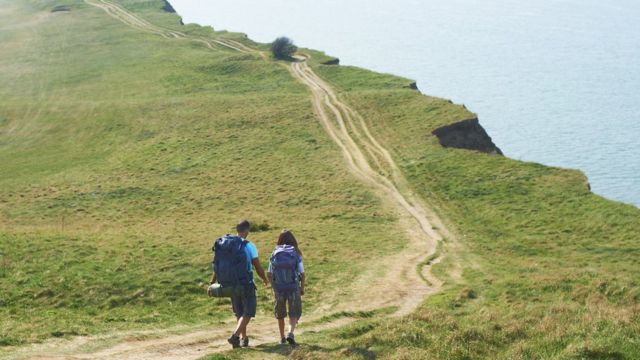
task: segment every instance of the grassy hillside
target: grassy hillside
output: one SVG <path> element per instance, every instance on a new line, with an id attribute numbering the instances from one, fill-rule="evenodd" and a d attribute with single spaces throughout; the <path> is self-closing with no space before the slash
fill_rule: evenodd
<path id="1" fill-rule="evenodd" d="M 462 246 L 449 243 L 449 248 L 465 266 L 462 282 L 429 299 L 414 315 L 400 320 L 363 321 L 323 339 L 329 345 L 322 349 L 301 350 L 323 357 L 367 358 L 376 356 L 406 359 L 440 358 L 447 359 L 501 358 L 508 359 L 634 359 L 640 357 L 640 209 L 611 201 L 590 193 L 585 176 L 577 171 L 554 168 L 459 150 L 441 149 L 429 134 L 435 125 L 452 119 L 448 104 L 439 100 L 375 86 L 379 81 L 379 75 L 356 69 L 319 66 L 319 73 L 343 91 L 343 95 L 369 122 L 375 134 L 393 149 L 414 188 L 446 214 L 458 230 Z M 445 262 L 440 269 L 442 277 L 450 263 Z M 365 86 L 368 77 L 372 86 Z"/>
<path id="2" fill-rule="evenodd" d="M 132 28 L 81 1 L 0 0 L 0 247 L 0 287 L 0 346 L 18 345 L 61 336 L 212 323 L 229 316 L 228 305 L 204 298 L 202 284 L 208 280 L 211 241 L 245 216 L 267 229 L 251 235 L 263 255 L 269 252 L 281 227 L 292 228 L 302 240 L 310 286 L 305 302 L 306 309 L 314 311 L 348 298 L 353 274 L 363 275 L 387 253 L 407 243 L 392 211 L 345 169 L 343 157 L 315 118 L 307 89 L 295 80 L 281 63 L 221 47 L 212 50 L 191 41 L 166 38 Z M 632 359 L 640 357 L 639 209 L 591 195 L 581 173 L 461 150 L 441 149 L 431 130 L 472 116 L 465 108 L 403 88 L 408 80 L 355 68 L 319 65 L 319 53 L 312 52 L 314 70 L 341 92 L 341 97 L 362 114 L 376 137 L 391 151 L 415 191 L 430 202 L 457 232 L 457 241 L 448 238 L 441 250 L 449 256 L 434 270 L 447 282 L 444 291 L 429 298 L 414 314 L 397 320 L 379 317 L 362 320 L 340 330 L 304 335 L 306 345 L 289 354 L 294 358 L 347 358 L 466 359 L 487 358 Z M 161 12 L 162 1 L 123 0 L 119 3 L 154 24 L 209 38 L 231 38 L 253 46 L 243 35 L 216 31 L 192 25 L 180 26 L 176 15 Z M 269 345 L 213 358 L 249 358 L 280 357 L 282 350 Z M 268 291 L 260 290 L 261 316 L 270 316 Z M 448 278 L 455 262 L 464 268 L 459 277 Z M 63 4 L 71 11 L 50 11 Z"/>
<path id="3" fill-rule="evenodd" d="M 58 336 L 95 333 L 130 328 L 155 328 L 187 323 L 204 324 L 229 316 L 228 304 L 207 299 L 202 286 L 210 277 L 211 244 L 216 237 L 230 231 L 239 218 L 247 217 L 268 230 L 252 234 L 263 256 L 270 252 L 281 229 L 290 227 L 300 238 L 307 255 L 310 290 L 305 305 L 312 311 L 318 303 L 331 304 L 339 299 L 325 298 L 312 289 L 329 288 L 331 293 L 350 291 L 335 286 L 364 271 L 364 261 L 405 243 L 394 234 L 398 228 L 393 215 L 343 167 L 343 159 L 315 119 L 305 88 L 294 80 L 284 66 L 220 47 L 215 51 L 185 40 L 170 40 L 133 29 L 80 1 L 67 1 L 70 12 L 49 12 L 59 1 L 1 1 L 2 49 L 0 60 L 0 117 L 0 237 L 1 269 L 0 345 L 14 345 Z M 128 2 L 164 26 L 178 25 L 177 17 L 157 11 L 159 2 Z M 266 290 L 260 289 L 262 314 L 270 313 Z M 206 29 L 195 29 L 211 36 L 220 36 Z"/>
<path id="4" fill-rule="evenodd" d="M 461 150 L 442 149 L 429 134 L 433 127 L 456 118 L 447 102 L 380 86 L 381 75 L 353 68 L 317 66 L 317 71 L 343 92 L 342 96 L 357 108 L 375 132 L 394 152 L 413 187 L 450 219 L 458 230 L 459 244 L 447 240 L 442 250 L 450 256 L 435 270 L 445 280 L 454 262 L 461 262 L 464 268 L 461 280 L 450 278 L 444 291 L 427 299 L 414 314 L 400 319 L 364 319 L 338 330 L 313 334 L 302 347 L 292 351 L 270 346 L 243 352 L 212 356 L 206 359 L 265 359 L 265 352 L 275 358 L 285 355 L 295 359 L 610 359 L 635 359 L 640 357 L 640 238 L 640 209 L 608 200 L 589 192 L 585 176 L 577 171 L 554 168 Z"/>

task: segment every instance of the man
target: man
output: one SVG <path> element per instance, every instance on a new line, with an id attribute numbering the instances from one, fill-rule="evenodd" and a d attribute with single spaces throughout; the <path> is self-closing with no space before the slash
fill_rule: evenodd
<path id="1" fill-rule="evenodd" d="M 237 324 L 234 332 L 228 341 L 234 349 L 240 347 L 240 336 L 242 336 L 242 346 L 248 347 L 249 343 L 249 339 L 247 336 L 247 327 L 252 317 L 255 317 L 257 304 L 256 295 L 256 288 L 253 279 L 252 264 L 255 269 L 259 277 L 263 280 L 264 284 L 268 286 L 269 284 L 264 271 L 259 261 L 257 248 L 254 244 L 246 239 L 249 235 L 250 227 L 249 221 L 244 220 L 236 225 L 237 235 L 247 242 L 244 248 L 247 260 L 250 283 L 243 295 L 236 295 L 231 297 L 232 308 L 237 320 Z M 211 284 L 216 283 L 216 273 L 214 272 L 211 279 Z M 208 295 L 211 296 L 211 288 Z"/>

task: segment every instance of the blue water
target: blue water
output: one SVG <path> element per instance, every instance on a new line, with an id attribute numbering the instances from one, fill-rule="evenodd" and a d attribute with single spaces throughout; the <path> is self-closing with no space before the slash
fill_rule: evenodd
<path id="1" fill-rule="evenodd" d="M 593 191 L 607 197 L 640 206 L 640 39 L 640 3 L 636 0 L 497 0 L 487 1 L 465 0 L 295 0 L 210 0 L 170 0 L 185 21 L 246 33 L 256 41 L 269 42 L 279 35 L 288 35 L 300 46 L 323 50 L 340 58 L 342 63 L 400 75 L 417 80 L 421 91 L 462 103 L 479 115 L 481 122 L 497 144 L 509 157 L 551 165 L 581 169 L 589 178 Z"/>

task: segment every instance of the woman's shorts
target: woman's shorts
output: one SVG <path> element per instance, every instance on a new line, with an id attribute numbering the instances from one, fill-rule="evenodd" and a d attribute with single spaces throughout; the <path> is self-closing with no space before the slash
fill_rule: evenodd
<path id="1" fill-rule="evenodd" d="M 302 306 L 300 290 L 291 290 L 293 291 L 280 292 L 274 291 L 275 297 L 275 304 L 274 309 L 276 319 L 284 319 L 287 315 L 291 318 L 300 318 L 302 313 Z"/>

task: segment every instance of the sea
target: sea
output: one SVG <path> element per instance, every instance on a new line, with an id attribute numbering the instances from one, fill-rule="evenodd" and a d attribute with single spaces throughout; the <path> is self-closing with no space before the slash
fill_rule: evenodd
<path id="1" fill-rule="evenodd" d="M 482 124 L 507 157 L 554 166 L 579 169 L 586 173 L 594 193 L 640 207 L 640 21 L 640 1 L 636 0 L 370 0 L 169 0 L 185 22 L 211 26 L 215 29 L 242 32 L 258 42 L 270 42 L 279 36 L 289 36 L 298 46 L 320 50 L 340 59 L 341 64 L 357 66 L 414 79 L 423 93 L 450 99 L 477 113 Z"/>

